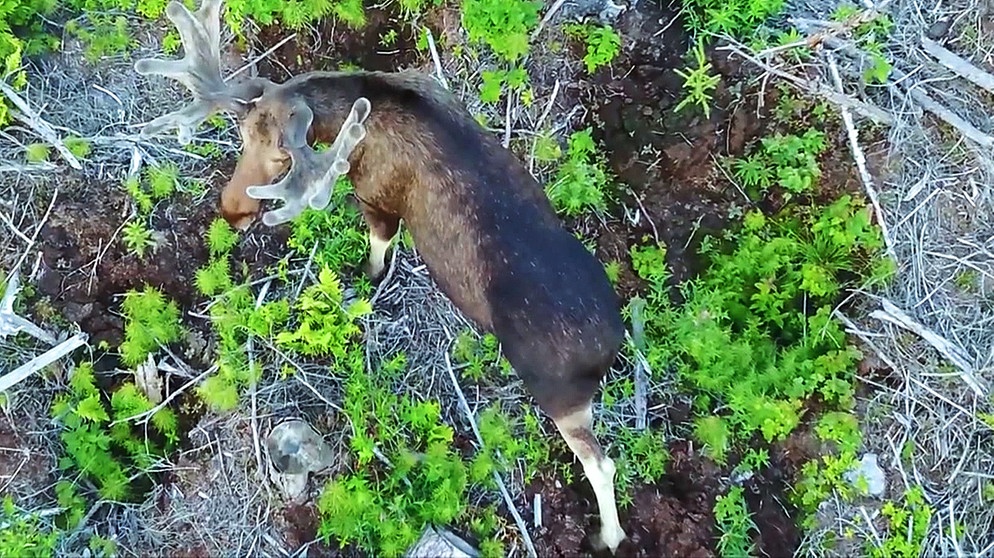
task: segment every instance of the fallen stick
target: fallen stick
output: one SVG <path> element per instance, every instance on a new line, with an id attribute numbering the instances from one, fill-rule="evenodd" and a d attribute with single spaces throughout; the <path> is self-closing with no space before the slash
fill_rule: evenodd
<path id="1" fill-rule="evenodd" d="M 639 297 L 632 299 L 631 308 L 632 331 L 630 338 L 634 347 L 636 360 L 634 386 L 635 411 L 636 419 L 636 430 L 643 431 L 647 428 L 647 394 L 648 390 L 647 371 L 647 363 L 644 357 L 645 340 L 644 335 L 644 320 L 642 314 L 645 304 L 645 300 Z"/>
<path id="2" fill-rule="evenodd" d="M 881 124 L 889 126 L 894 124 L 895 120 L 892 115 L 880 108 L 865 102 L 837 92 L 820 83 L 813 83 L 793 75 L 785 71 L 775 68 L 751 55 L 735 44 L 724 47 L 717 47 L 717 50 L 727 50 L 735 53 L 763 70 L 788 81 L 811 94 L 821 97 L 841 107 L 846 107 L 854 112 Z"/>
<path id="3" fill-rule="evenodd" d="M 32 128 L 42 138 L 53 146 L 72 168 L 81 170 L 82 166 L 78 159 L 72 154 L 59 137 L 54 128 L 40 117 L 40 115 L 31 108 L 26 101 L 4 82 L 0 80 L 0 89 L 16 106 L 19 110 L 11 110 L 11 114 L 16 118 Z"/>
<path id="4" fill-rule="evenodd" d="M 0 378 L 0 393 L 4 392 L 27 378 L 75 350 L 86 343 L 88 337 L 86 333 L 80 332 L 31 360 L 27 363 L 8 373 Z"/>
<path id="5" fill-rule="evenodd" d="M 994 137 L 983 132 L 952 111 L 933 99 L 924 90 L 919 83 L 907 84 L 909 76 L 895 66 L 890 72 L 896 80 L 889 83 L 891 87 L 896 87 L 905 92 L 923 109 L 933 114 L 957 130 L 965 137 L 985 148 L 989 149 L 994 148 Z M 858 58 L 864 54 L 858 48 L 844 41 L 837 39 L 827 38 L 824 44 L 838 51 L 853 57 Z"/>
<path id="6" fill-rule="evenodd" d="M 537 558 L 538 556 L 523 519 L 517 510 L 504 482 L 499 473 L 494 472 L 493 476 L 522 536 L 526 548 L 531 558 Z M 483 440 L 468 403 L 456 377 L 448 355 L 450 351 L 447 350 L 445 354 L 446 367 L 460 403 L 466 415 L 477 442 L 483 447 Z"/>
<path id="7" fill-rule="evenodd" d="M 957 367 L 961 370 L 960 376 L 969 387 L 981 398 L 986 397 L 986 392 L 973 373 L 973 368 L 966 353 L 962 348 L 927 328 L 888 300 L 881 299 L 882 308 L 870 313 L 870 317 L 883 321 L 891 323 L 915 333 L 931 345 Z"/>
<path id="8" fill-rule="evenodd" d="M 994 76 L 972 64 L 965 59 L 955 54 L 927 37 L 922 37 L 922 45 L 924 50 L 935 58 L 941 64 L 961 77 L 990 92 L 994 93 Z"/>
<path id="9" fill-rule="evenodd" d="M 840 107 L 841 114 L 845 125 L 853 157 L 865 189 L 877 216 L 877 220 L 885 243 L 888 255 L 896 262 L 898 261 L 889 232 L 885 215 L 880 204 L 876 189 L 873 184 L 873 180 L 867 168 L 865 156 L 858 142 L 858 132 L 854 124 L 852 116 L 846 107 Z M 833 53 L 829 51 L 824 51 L 838 92 L 843 93 L 843 85 Z"/>

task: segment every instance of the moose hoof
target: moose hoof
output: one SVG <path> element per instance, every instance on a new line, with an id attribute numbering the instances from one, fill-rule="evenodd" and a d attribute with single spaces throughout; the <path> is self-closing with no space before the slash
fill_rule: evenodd
<path id="1" fill-rule="evenodd" d="M 590 539 L 591 545 L 596 554 L 608 554 L 612 556 L 616 554 L 621 543 L 628 537 L 624 531 L 620 530 L 604 531 L 598 534 L 591 534 Z"/>
<path id="2" fill-rule="evenodd" d="M 381 264 L 377 266 L 372 264 L 372 262 L 368 261 L 363 264 L 363 272 L 371 282 L 373 285 L 377 285 L 385 278 L 386 272 L 386 266 Z"/>

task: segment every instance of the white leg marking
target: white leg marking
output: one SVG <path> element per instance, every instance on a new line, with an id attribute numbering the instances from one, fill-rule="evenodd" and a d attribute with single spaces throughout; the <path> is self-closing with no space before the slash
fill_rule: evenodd
<path id="1" fill-rule="evenodd" d="M 370 232 L 369 238 L 370 244 L 370 249 L 369 260 L 371 272 L 375 276 L 379 275 L 385 268 L 385 256 L 387 251 L 391 244 L 392 239 L 382 240 Z"/>
<path id="2" fill-rule="evenodd" d="M 603 454 L 598 445 L 591 447 L 590 443 L 598 444 L 592 433 L 592 412 L 589 407 L 557 422 L 557 426 L 568 445 L 581 462 L 585 474 L 595 494 L 601 520 L 600 543 L 615 553 L 619 545 L 627 536 L 620 524 L 616 503 L 614 487 L 615 465 L 612 459 Z M 589 432 L 589 440 L 576 436 L 579 430 L 587 430 L 582 437 L 587 438 L 585 434 Z"/>

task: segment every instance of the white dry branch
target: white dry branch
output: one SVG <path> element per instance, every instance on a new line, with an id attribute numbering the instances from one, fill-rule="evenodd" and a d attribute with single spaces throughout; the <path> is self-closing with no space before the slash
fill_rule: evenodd
<path id="1" fill-rule="evenodd" d="M 494 478 L 509 510 L 517 525 L 530 558 L 539 558 L 528 531 L 527 526 L 517 509 L 502 477 L 497 471 L 493 473 Z M 457 396 L 476 439 L 482 449 L 484 442 L 472 411 L 459 384 L 448 356 L 450 351 L 446 351 L 445 358 L 447 371 Z"/>
<path id="2" fill-rule="evenodd" d="M 648 385 L 647 374 L 649 370 L 648 364 L 644 356 L 645 345 L 643 312 L 645 305 L 645 300 L 637 296 L 630 303 L 632 328 L 630 335 L 626 330 L 626 336 L 633 347 L 636 358 L 634 377 L 634 389 L 636 424 L 636 430 L 641 431 L 647 429 L 647 399 Z"/>
<path id="3" fill-rule="evenodd" d="M 859 144 L 858 133 L 852 115 L 846 106 L 840 106 L 840 111 L 846 128 L 852 154 L 865 189 L 876 214 L 878 223 L 884 240 L 888 256 L 896 262 L 897 257 L 885 215 L 879 201 L 879 196 L 873 183 L 873 179 L 867 168 L 866 158 Z M 843 85 L 834 56 L 831 52 L 826 52 L 826 58 L 838 91 L 843 94 Z"/>
<path id="4" fill-rule="evenodd" d="M 79 161 L 65 145 L 53 127 L 31 108 L 29 104 L 7 84 L 0 80 L 0 90 L 14 103 L 18 110 L 11 110 L 11 114 L 17 119 L 23 122 L 30 127 L 43 139 L 52 145 L 71 167 L 78 170 L 82 170 L 82 165 Z"/>
<path id="5" fill-rule="evenodd" d="M 880 300 L 881 308 L 870 313 L 870 317 L 891 323 L 915 333 L 935 348 L 961 371 L 961 377 L 968 386 L 981 398 L 986 397 L 986 391 L 975 375 L 973 366 L 970 362 L 968 353 L 961 347 L 926 327 L 888 300 Z"/>
<path id="6" fill-rule="evenodd" d="M 0 377 L 0 393 L 2 393 L 63 357 L 69 354 L 87 342 L 88 337 L 85 333 L 80 332 L 55 346 L 27 363 Z"/>
<path id="7" fill-rule="evenodd" d="M 24 332 L 52 346 L 56 343 L 56 338 L 30 321 L 16 314 L 13 308 L 14 302 L 20 289 L 19 272 L 15 267 L 8 280 L 3 295 L 0 299 L 0 337 L 6 337 Z"/>
<path id="8" fill-rule="evenodd" d="M 922 47 L 941 64 L 961 77 L 994 94 L 994 76 L 972 64 L 965 59 L 953 53 L 927 37 L 922 37 Z"/>

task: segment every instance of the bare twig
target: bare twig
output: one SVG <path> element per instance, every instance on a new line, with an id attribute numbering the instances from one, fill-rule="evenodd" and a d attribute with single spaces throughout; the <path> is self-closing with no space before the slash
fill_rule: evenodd
<path id="1" fill-rule="evenodd" d="M 11 110 L 12 115 L 29 126 L 43 139 L 53 146 L 72 168 L 81 170 L 82 166 L 78 159 L 69 151 L 51 125 L 41 118 L 39 114 L 30 107 L 26 101 L 4 82 L 0 79 L 0 89 L 17 107 L 19 111 Z"/>
<path id="2" fill-rule="evenodd" d="M 436 77 L 445 89 L 450 89 L 448 82 L 445 77 L 440 58 L 432 33 L 429 29 L 425 28 L 429 49 L 432 57 L 436 72 Z"/>
<path id="3" fill-rule="evenodd" d="M 521 533 L 524 543 L 529 554 L 533 558 L 537 558 L 538 556 L 527 529 L 525 522 L 516 508 L 504 482 L 499 473 L 494 472 L 494 478 L 503 497 Z M 479 445 L 483 448 L 483 440 L 471 409 L 459 384 L 449 358 L 451 347 L 446 351 L 444 356 L 447 370 L 457 396 Z"/>
<path id="4" fill-rule="evenodd" d="M 223 79 L 224 82 L 227 82 L 269 56 L 285 44 L 295 38 L 298 34 L 292 33 L 268 49 L 239 68 Z"/>
<path id="5" fill-rule="evenodd" d="M 645 300 L 640 297 L 635 297 L 631 302 L 631 311 L 632 331 L 630 337 L 636 356 L 634 390 L 636 421 L 636 430 L 643 431 L 647 426 L 647 394 L 648 390 L 647 369 L 647 364 L 643 355 L 645 346 L 643 310 L 645 306 Z"/>
<path id="6" fill-rule="evenodd" d="M 543 17 L 536 28 L 532 33 L 530 38 L 533 40 L 537 37 L 552 18 L 555 15 L 565 2 L 565 0 L 556 0 Z"/>
<path id="7" fill-rule="evenodd" d="M 819 96 L 839 106 L 845 106 L 854 112 L 881 124 L 891 126 L 894 122 L 893 116 L 880 108 L 865 102 L 835 91 L 820 83 L 814 83 L 800 78 L 770 65 L 745 52 L 741 47 L 733 44 L 728 46 L 718 47 L 718 50 L 727 50 L 737 54 L 753 64 L 770 73 L 786 80 L 798 87 L 814 95 Z"/>
<path id="8" fill-rule="evenodd" d="M 962 348 L 927 328 L 888 300 L 882 298 L 880 301 L 882 308 L 871 312 L 870 316 L 879 320 L 892 323 L 915 333 L 921 337 L 961 370 L 961 377 L 968 386 L 981 398 L 986 396 L 985 391 L 973 373 L 973 367 L 968 360 L 968 356 Z"/>
<path id="9" fill-rule="evenodd" d="M 924 50 L 937 59 L 939 63 L 963 78 L 994 94 L 994 76 L 972 64 L 968 61 L 953 53 L 927 37 L 922 37 L 922 45 Z"/>
<path id="10" fill-rule="evenodd" d="M 534 170 L 535 153 L 542 126 L 547 118 L 553 107 L 561 86 L 559 79 L 556 79 L 552 92 L 541 115 L 534 128 L 536 133 L 536 137 L 532 143 L 529 160 L 529 172 L 533 174 Z"/>
<path id="11" fill-rule="evenodd" d="M 886 217 L 879 202 L 879 198 L 871 176 L 867 169 L 865 156 L 859 144 L 857 131 L 852 116 L 846 107 L 842 105 L 840 109 L 854 159 L 865 189 L 877 216 L 877 221 L 884 239 L 888 255 L 895 261 L 898 261 L 889 230 Z M 833 53 L 826 50 L 826 58 L 838 91 L 843 93 L 843 85 Z"/>
<path id="12" fill-rule="evenodd" d="M 0 394 L 61 358 L 67 355 L 87 342 L 88 337 L 86 333 L 80 332 L 57 345 L 23 365 L 0 377 Z"/>

